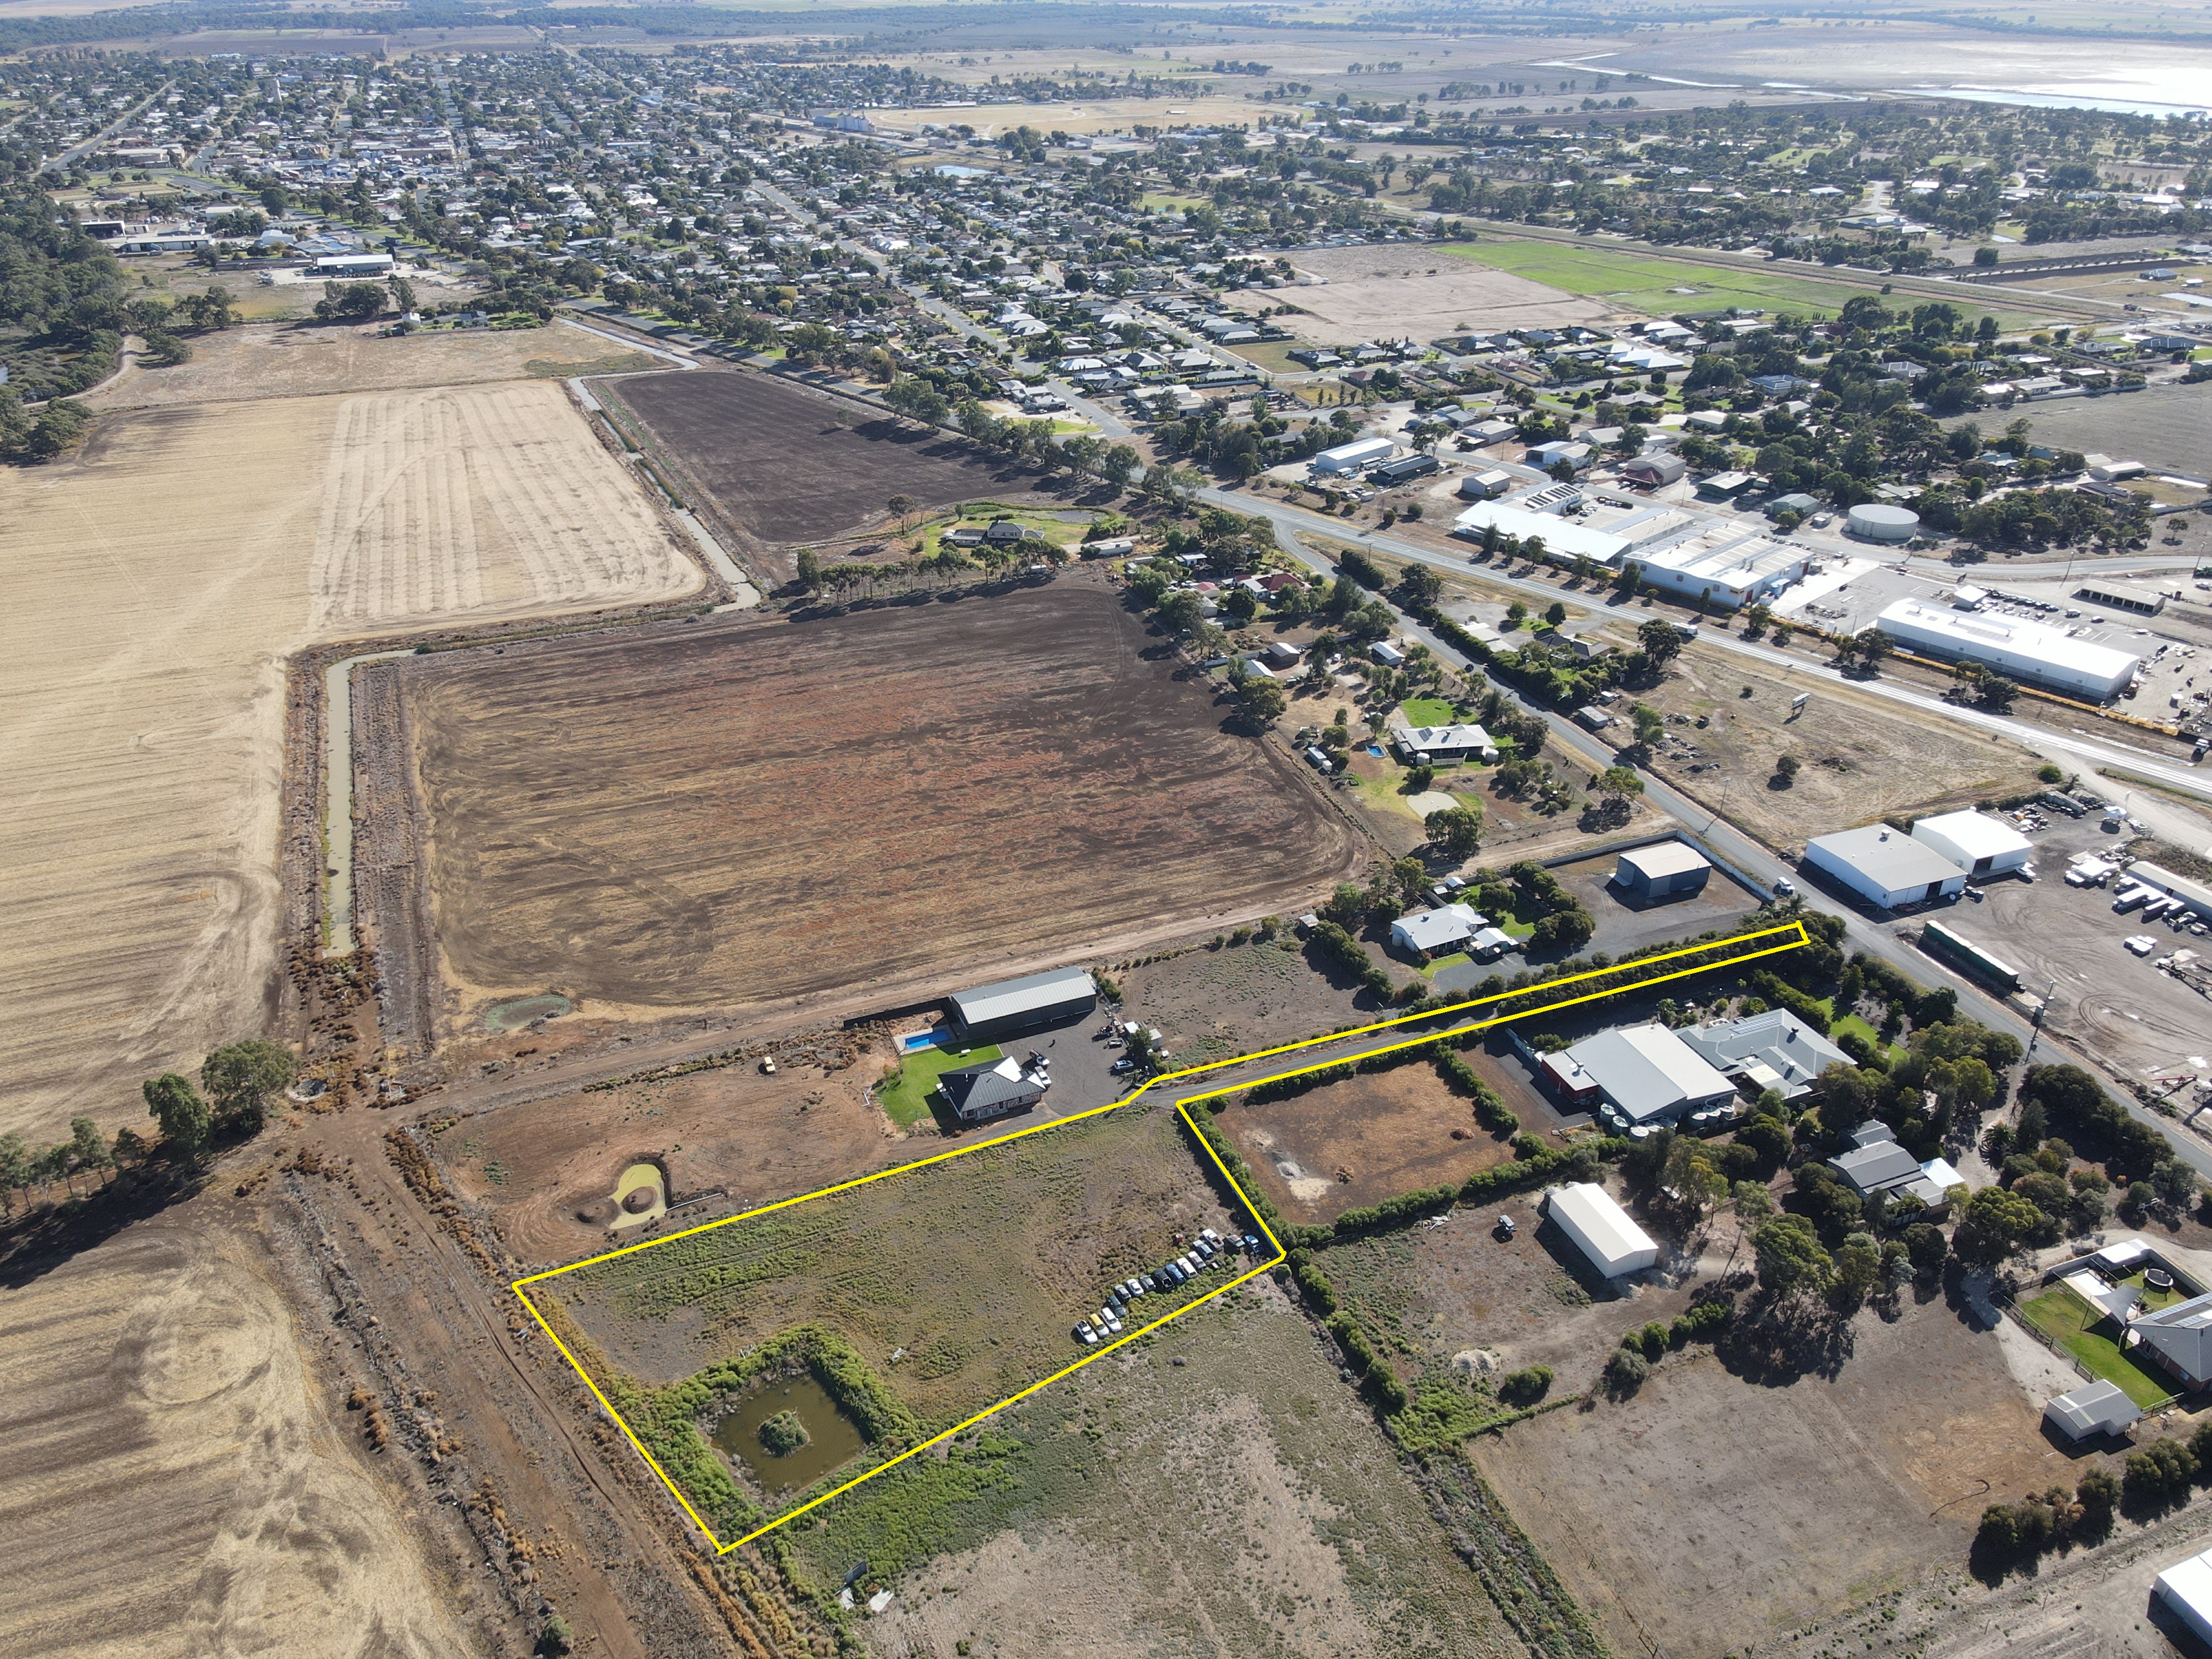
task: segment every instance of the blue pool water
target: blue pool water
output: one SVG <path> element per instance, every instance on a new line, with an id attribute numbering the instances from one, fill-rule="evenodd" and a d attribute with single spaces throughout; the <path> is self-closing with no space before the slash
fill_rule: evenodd
<path id="1" fill-rule="evenodd" d="M 897 1039 L 901 1054 L 909 1054 L 933 1046 L 937 1039 L 937 1032 L 933 1030 L 904 1035 Z"/>

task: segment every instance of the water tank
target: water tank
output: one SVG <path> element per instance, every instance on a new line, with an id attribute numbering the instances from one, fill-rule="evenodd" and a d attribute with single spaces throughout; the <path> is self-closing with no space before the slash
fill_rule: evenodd
<path id="1" fill-rule="evenodd" d="M 1907 508 L 1881 503 L 1866 503 L 1850 508 L 1846 529 L 1852 537 L 1869 541 L 1900 544 L 1909 541 L 1918 532 L 1919 520 L 1917 514 Z"/>

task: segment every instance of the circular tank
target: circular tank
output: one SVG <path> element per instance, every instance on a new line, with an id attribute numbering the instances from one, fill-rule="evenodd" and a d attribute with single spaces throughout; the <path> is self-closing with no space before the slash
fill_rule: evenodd
<path id="1" fill-rule="evenodd" d="M 1919 520 L 1917 514 L 1909 509 L 1887 504 L 1869 503 L 1853 507 L 1849 511 L 1846 527 L 1850 535 L 1863 540 L 1887 543 L 1903 543 L 1910 540 L 1918 532 Z"/>

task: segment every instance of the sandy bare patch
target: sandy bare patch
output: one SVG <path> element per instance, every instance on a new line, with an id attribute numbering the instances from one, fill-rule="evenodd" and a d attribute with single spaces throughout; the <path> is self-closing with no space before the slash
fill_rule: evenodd
<path id="1" fill-rule="evenodd" d="M 12 1085 L 3 1128 L 53 1138 L 76 1111 L 112 1124 L 143 1121 L 137 1079 L 166 1066 L 195 1064 L 205 1046 L 258 1030 L 273 969 L 284 656 L 319 637 L 401 629 L 430 617 L 517 616 L 685 593 L 702 580 L 554 384 L 133 411 L 100 421 L 82 452 L 52 465 L 0 472 L 0 570 L 10 595 L 0 636 L 9 672 L 0 690 L 0 764 L 18 786 L 0 827 L 0 1071 Z"/>
<path id="2" fill-rule="evenodd" d="M 259 1240 L 213 1237 L 198 1211 L 141 1225 L 9 1295 L 0 1322 L 0 1434 L 10 1449 L 9 1478 L 0 1495 L 0 1529 L 10 1540 L 10 1571 L 0 1578 L 0 1639 L 9 1650 L 146 1659 L 277 1650 L 312 1659 L 374 1655 L 396 1659 L 472 1652 L 476 1644 L 450 1617 L 457 1594 L 428 1569 L 382 1490 L 337 1436 L 330 1409 L 311 1389 L 294 1323 L 276 1290 L 250 1265 Z"/>
<path id="3" fill-rule="evenodd" d="M 1376 246 L 1322 250 L 1299 254 L 1292 263 L 1300 272 L 1326 278 L 1328 285 L 1285 290 L 1277 296 L 1308 313 L 1287 320 L 1299 336 L 1328 344 L 1343 344 L 1373 339 L 1408 337 L 1420 341 L 1468 330 L 1496 331 L 1599 321 L 1610 313 L 1606 305 L 1431 249 Z"/>

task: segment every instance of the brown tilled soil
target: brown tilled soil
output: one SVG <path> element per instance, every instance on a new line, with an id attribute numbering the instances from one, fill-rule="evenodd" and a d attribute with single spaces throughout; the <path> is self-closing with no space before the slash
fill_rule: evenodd
<path id="1" fill-rule="evenodd" d="M 1246 915 L 1303 899 L 1363 863 L 1364 843 L 1279 747 L 1227 732 L 1213 700 L 1180 673 L 1103 584 L 1079 576 L 1000 596 L 899 605 L 809 621 L 735 617 L 410 658 L 402 661 L 428 830 L 428 878 L 447 978 L 460 1004 L 549 989 L 633 1011 L 748 1005 L 922 977 L 939 993 L 1027 956 L 1106 950 L 1162 918 Z"/>
<path id="2" fill-rule="evenodd" d="M 887 501 L 894 495 L 908 495 L 921 511 L 975 498 L 1023 499 L 1033 490 L 1036 475 L 1017 464 L 933 430 L 914 427 L 772 377 L 751 373 L 672 372 L 626 379 L 602 389 L 643 422 L 652 447 L 702 496 L 711 517 L 733 536 L 737 547 L 788 580 L 795 544 L 834 539 L 890 518 Z"/>
<path id="3" fill-rule="evenodd" d="M 1290 1098 L 1255 1104 L 1237 1101 L 1217 1118 L 1253 1169 L 1263 1189 L 1286 1218 L 1299 1224 L 1328 1222 L 1346 1210 L 1368 1206 L 1409 1191 L 1462 1182 L 1469 1175 L 1512 1158 L 1509 1138 L 1492 1135 L 1476 1124 L 1470 1102 L 1450 1089 L 1431 1065 L 1419 1062 L 1322 1086 Z"/>

